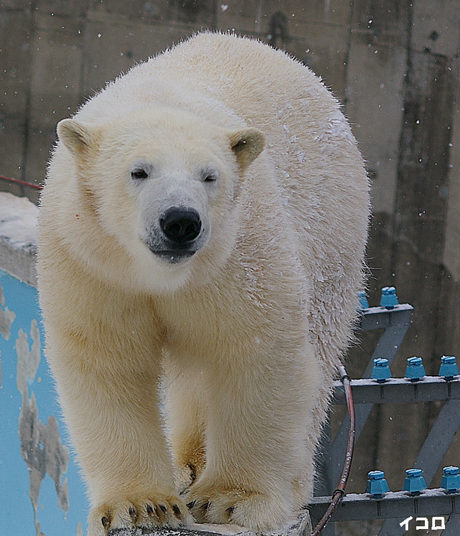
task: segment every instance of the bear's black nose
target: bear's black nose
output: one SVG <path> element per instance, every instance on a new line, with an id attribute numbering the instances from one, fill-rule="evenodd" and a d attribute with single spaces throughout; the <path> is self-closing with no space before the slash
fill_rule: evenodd
<path id="1" fill-rule="evenodd" d="M 197 210 L 180 207 L 172 207 L 165 212 L 160 219 L 160 226 L 165 236 L 170 240 L 178 244 L 184 244 L 193 241 L 199 235 L 201 228 L 201 221 Z"/>

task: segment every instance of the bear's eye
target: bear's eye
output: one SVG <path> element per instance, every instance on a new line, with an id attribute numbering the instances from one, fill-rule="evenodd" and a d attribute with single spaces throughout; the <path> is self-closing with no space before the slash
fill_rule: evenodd
<path id="1" fill-rule="evenodd" d="M 131 178 L 134 180 L 142 180 L 148 178 L 148 174 L 146 170 L 141 168 L 137 169 L 136 169 L 131 172 Z"/>
<path id="2" fill-rule="evenodd" d="M 209 172 L 207 172 L 203 173 L 203 182 L 207 183 L 211 183 L 216 181 L 217 179 L 217 173 L 213 171 Z"/>

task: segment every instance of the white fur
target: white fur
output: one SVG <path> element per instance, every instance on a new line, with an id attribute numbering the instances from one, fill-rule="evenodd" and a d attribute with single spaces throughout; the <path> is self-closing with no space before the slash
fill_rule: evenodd
<path id="1" fill-rule="evenodd" d="M 336 367 L 348 342 L 362 280 L 362 266 L 368 219 L 368 183 L 354 138 L 334 98 L 307 68 L 265 45 L 247 39 L 204 33 L 137 67 L 86 103 L 73 119 L 59 124 L 60 141 L 55 149 L 42 198 L 39 232 L 39 284 L 47 334 L 48 358 L 56 379 L 63 410 L 87 479 L 93 507 L 90 517 L 90 536 L 103 535 L 108 527 L 175 525 L 191 521 L 179 492 L 185 488 L 187 502 L 198 521 L 237 523 L 255 530 L 275 530 L 293 511 L 311 500 L 314 474 L 313 460 Z M 170 204 L 193 207 L 200 214 L 203 226 L 197 254 L 173 264 L 155 256 L 145 244 L 146 234 Z M 165 372 L 168 391 L 169 450 L 158 409 L 158 387 Z M 147 180 L 134 181 L 130 173 L 140 167 L 149 171 Z M 207 172 L 218 178 L 213 182 L 203 182 Z"/>

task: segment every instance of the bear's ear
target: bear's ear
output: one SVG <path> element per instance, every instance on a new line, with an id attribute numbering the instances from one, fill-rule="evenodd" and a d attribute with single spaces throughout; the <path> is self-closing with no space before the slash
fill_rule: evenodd
<path id="1" fill-rule="evenodd" d="M 97 131 L 72 119 L 64 119 L 59 122 L 57 126 L 57 132 L 59 139 L 63 142 L 65 146 L 74 156 L 79 157 L 86 155 L 97 146 Z"/>
<path id="2" fill-rule="evenodd" d="M 230 142 L 232 151 L 235 153 L 238 164 L 243 172 L 259 155 L 263 151 L 265 144 L 265 136 L 260 130 L 253 128 L 245 128 L 245 129 L 230 133 Z"/>

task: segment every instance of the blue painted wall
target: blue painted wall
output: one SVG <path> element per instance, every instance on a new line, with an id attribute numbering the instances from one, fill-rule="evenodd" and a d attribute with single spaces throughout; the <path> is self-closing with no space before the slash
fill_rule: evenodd
<path id="1" fill-rule="evenodd" d="M 0 405 L 0 536 L 14 535 L 31 536 L 83 536 L 86 532 L 86 519 L 88 508 L 84 487 L 74 455 L 71 451 L 68 465 L 66 460 L 71 447 L 57 400 L 54 383 L 43 353 L 44 338 L 36 289 L 23 283 L 0 270 L 0 284 L 5 298 L 0 300 L 0 364 L 1 370 Z M 33 340 L 37 324 L 40 334 L 39 340 L 35 344 L 35 357 L 39 355 L 37 345 L 40 344 L 38 368 L 27 380 L 27 388 L 23 380 L 23 392 L 19 391 L 18 371 L 18 340 L 27 338 L 28 347 L 32 350 Z M 34 409 L 34 398 L 38 409 L 38 417 L 33 424 L 23 418 Z M 38 496 L 36 512 L 30 494 Z M 59 433 L 51 434 L 55 425 L 54 416 L 57 420 Z M 32 439 L 28 444 L 30 448 L 24 448 L 26 434 Z M 22 450 L 19 428 L 21 414 L 22 418 Z M 64 470 L 56 475 L 56 465 Z M 8 330 L 6 324 L 10 324 L 10 332 L 8 337 Z"/>

